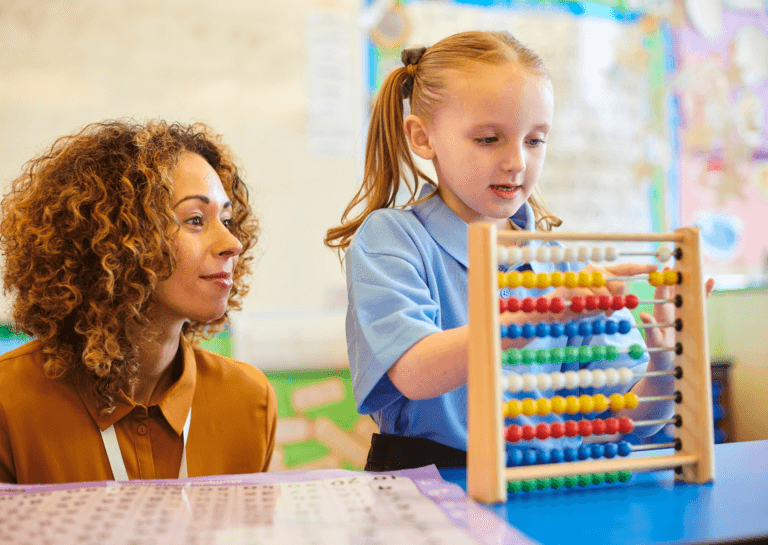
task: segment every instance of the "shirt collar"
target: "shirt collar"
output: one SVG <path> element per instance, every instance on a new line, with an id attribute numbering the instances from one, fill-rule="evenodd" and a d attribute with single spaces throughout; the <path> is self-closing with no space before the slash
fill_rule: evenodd
<path id="1" fill-rule="evenodd" d="M 412 210 L 430 235 L 443 249 L 457 261 L 468 268 L 468 224 L 456 215 L 441 199 L 433 186 L 425 183 L 419 194 L 419 199 L 430 197 L 425 201 L 412 206 Z M 535 231 L 534 213 L 526 201 L 510 219 L 519 227 L 525 230 Z"/>
<path id="2" fill-rule="evenodd" d="M 181 335 L 180 340 L 180 347 L 183 367 L 181 375 L 171 386 L 158 402 L 157 405 L 172 428 L 181 436 L 191 406 L 195 388 L 197 367 L 192 345 Z M 115 408 L 111 413 L 105 416 L 100 416 L 88 385 L 78 380 L 77 385 L 78 392 L 89 413 L 102 432 L 131 412 L 137 405 L 121 390 L 115 397 Z"/>

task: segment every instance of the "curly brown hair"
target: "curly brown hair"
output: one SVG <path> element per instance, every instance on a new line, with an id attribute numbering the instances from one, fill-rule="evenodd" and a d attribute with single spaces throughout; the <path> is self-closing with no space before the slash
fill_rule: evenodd
<path id="1" fill-rule="evenodd" d="M 47 377 L 56 378 L 68 375 L 91 385 L 102 415 L 114 410 L 114 397 L 138 372 L 137 345 L 128 332 L 129 326 L 148 326 L 153 294 L 159 282 L 170 277 L 177 266 L 171 240 L 180 227 L 171 203 L 173 187 L 172 172 L 182 152 L 189 151 L 200 155 L 215 169 L 233 205 L 231 231 L 242 245 L 225 314 L 221 318 L 205 323 L 186 321 L 181 331 L 192 343 L 223 330 L 229 322 L 228 310 L 241 310 L 242 299 L 248 290 L 243 277 L 251 272 L 252 251 L 259 237 L 259 223 L 249 207 L 248 191 L 229 148 L 205 124 L 180 125 L 157 120 L 142 124 L 132 121 L 118 120 L 90 124 L 75 134 L 59 138 L 46 152 L 26 163 L 22 175 L 15 179 L 0 205 L 0 250 L 6 259 L 3 274 L 3 293 L 13 295 L 12 319 L 16 328 L 40 340 Z"/>

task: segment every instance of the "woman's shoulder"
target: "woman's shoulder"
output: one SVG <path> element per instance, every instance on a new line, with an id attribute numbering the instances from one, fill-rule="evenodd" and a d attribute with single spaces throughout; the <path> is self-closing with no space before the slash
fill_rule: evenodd
<path id="1" fill-rule="evenodd" d="M 10 381 L 12 388 L 15 381 L 16 388 L 22 379 L 26 385 L 29 381 L 35 378 L 46 379 L 43 368 L 43 355 L 42 348 L 39 341 L 33 340 L 0 355 L 0 388 Z"/>
<path id="2" fill-rule="evenodd" d="M 251 396 L 255 394 L 260 394 L 266 397 L 274 397 L 274 390 L 262 371 L 244 362 L 221 355 L 199 346 L 193 346 L 192 350 L 195 357 L 197 368 L 198 381 L 205 384 L 206 388 L 226 390 L 227 394 L 241 394 Z"/>

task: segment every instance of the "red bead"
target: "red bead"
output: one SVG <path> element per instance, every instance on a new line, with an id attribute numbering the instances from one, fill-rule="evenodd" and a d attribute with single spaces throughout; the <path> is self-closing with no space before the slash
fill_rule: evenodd
<path id="1" fill-rule="evenodd" d="M 620 433 L 629 433 L 633 430 L 634 426 L 632 419 L 627 417 L 619 419 L 618 426 Z"/>
<path id="2" fill-rule="evenodd" d="M 507 301 L 507 310 L 510 312 L 517 312 L 519 311 L 521 307 L 520 300 L 517 298 L 512 297 L 514 298 L 509 298 Z"/>
<path id="3" fill-rule="evenodd" d="M 550 437 L 550 426 L 545 423 L 539 423 L 536 427 L 536 432 L 535 434 L 538 439 L 544 440 Z"/>
<path id="4" fill-rule="evenodd" d="M 608 310 L 611 308 L 612 300 L 611 296 L 607 295 L 603 295 L 599 296 L 599 301 L 598 308 L 602 310 Z"/>
<path id="5" fill-rule="evenodd" d="M 580 296 L 574 296 L 571 300 L 570 310 L 573 312 L 580 312 L 584 310 L 585 304 L 584 298 Z"/>
<path id="6" fill-rule="evenodd" d="M 530 440 L 534 438 L 536 434 L 536 429 L 531 425 L 524 425 L 522 428 L 522 438 L 526 440 Z"/>
<path id="7" fill-rule="evenodd" d="M 548 312 L 549 308 L 549 301 L 550 300 L 545 297 L 540 297 L 536 299 L 536 310 L 540 313 L 544 313 Z"/>
<path id="8" fill-rule="evenodd" d="M 506 312 L 508 308 L 507 305 L 507 300 L 503 299 L 500 299 L 499 302 L 499 309 L 500 313 L 502 313 Z"/>
<path id="9" fill-rule="evenodd" d="M 559 313 L 563 311 L 565 307 L 564 299 L 560 297 L 555 297 L 550 300 L 549 308 L 551 312 L 555 313 Z"/>
<path id="10" fill-rule="evenodd" d="M 597 296 L 591 295 L 593 296 L 587 296 L 585 299 L 585 305 L 586 309 L 592 311 L 592 310 L 596 310 L 598 308 L 599 300 Z"/>
<path id="11" fill-rule="evenodd" d="M 550 433 L 551 437 L 555 438 L 559 438 L 563 436 L 565 432 L 565 428 L 563 422 L 553 422 L 550 426 Z"/>
<path id="12" fill-rule="evenodd" d="M 611 305 L 611 309 L 614 310 L 619 310 L 623 309 L 625 305 L 625 301 L 623 296 L 613 296 Z"/>
<path id="13" fill-rule="evenodd" d="M 564 432 L 565 436 L 570 437 L 575 437 L 578 433 L 578 423 L 572 420 L 568 420 L 564 422 Z"/>
<path id="14" fill-rule="evenodd" d="M 633 309 L 637 307 L 639 303 L 639 300 L 637 296 L 633 294 L 630 294 L 626 296 L 626 300 L 625 304 L 628 309 Z"/>
<path id="15" fill-rule="evenodd" d="M 593 430 L 592 429 L 592 424 L 590 420 L 582 419 L 578 423 L 579 434 L 585 437 L 591 435 Z"/>
<path id="16" fill-rule="evenodd" d="M 606 430 L 606 424 L 604 420 L 598 418 L 592 421 L 592 428 L 593 434 L 598 435 L 604 434 Z"/>
<path id="17" fill-rule="evenodd" d="M 615 418 L 609 418 L 605 420 L 605 432 L 612 435 L 617 433 L 619 428 L 618 424 L 618 420 Z"/>
<path id="18" fill-rule="evenodd" d="M 535 303 L 534 299 L 530 297 L 527 297 L 522 300 L 521 307 L 522 310 L 527 313 L 533 312 L 535 309 Z"/>
<path id="19" fill-rule="evenodd" d="M 521 426 L 517 425 L 511 425 L 506 429 L 505 436 L 506 441 L 511 442 L 517 442 L 521 440 L 522 436 L 522 430 Z"/>

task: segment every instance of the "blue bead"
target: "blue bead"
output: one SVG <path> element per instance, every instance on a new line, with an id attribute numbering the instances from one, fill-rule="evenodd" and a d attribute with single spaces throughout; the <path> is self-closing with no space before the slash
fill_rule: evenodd
<path id="1" fill-rule="evenodd" d="M 562 323 L 558 322 L 551 324 L 550 329 L 550 333 L 551 337 L 556 338 L 562 336 L 564 333 L 564 327 Z"/>
<path id="2" fill-rule="evenodd" d="M 628 456 L 632 451 L 631 444 L 627 441 L 619 441 L 618 444 L 618 454 L 621 456 Z"/>
<path id="3" fill-rule="evenodd" d="M 604 456 L 607 458 L 614 458 L 618 453 L 618 445 L 615 443 L 606 443 L 604 446 Z"/>
<path id="4" fill-rule="evenodd" d="M 568 337 L 573 337 L 577 336 L 578 332 L 577 326 L 576 322 L 571 321 L 565 324 L 565 335 Z"/>
<path id="5" fill-rule="evenodd" d="M 523 325 L 522 330 L 522 334 L 524 338 L 529 339 L 535 336 L 536 334 L 536 329 L 534 325 L 530 323 L 527 323 Z"/>
<path id="6" fill-rule="evenodd" d="M 621 320 L 619 323 L 619 333 L 624 334 L 626 334 L 630 332 L 631 326 L 630 322 L 626 320 Z"/>
<path id="7" fill-rule="evenodd" d="M 507 459 L 507 467 L 516 467 L 521 465 L 523 461 L 523 452 L 519 449 L 513 449 L 508 452 Z"/>
<path id="8" fill-rule="evenodd" d="M 501 325 L 500 328 L 500 332 L 501 338 L 506 338 L 508 335 L 508 327 L 505 325 Z"/>
<path id="9" fill-rule="evenodd" d="M 550 334 L 550 327 L 548 324 L 541 322 L 543 323 L 539 323 L 536 327 L 536 336 L 541 338 L 548 337 Z"/>
<path id="10" fill-rule="evenodd" d="M 604 322 L 600 320 L 595 320 L 597 321 L 592 322 L 592 334 L 595 335 L 602 335 L 604 332 Z"/>
<path id="11" fill-rule="evenodd" d="M 546 464 L 550 463 L 551 459 L 551 455 L 549 451 L 543 450 L 541 450 L 537 452 L 537 463 L 542 464 Z"/>
<path id="12" fill-rule="evenodd" d="M 502 299 L 509 299 L 512 295 L 512 291 L 508 288 L 506 287 L 499 290 L 499 297 Z"/>
<path id="13" fill-rule="evenodd" d="M 528 449 L 524 452 L 523 459 L 523 465 L 535 465 L 537 461 L 537 451 L 534 449 Z"/>
<path id="14" fill-rule="evenodd" d="M 581 460 L 585 460 L 591 457 L 591 445 L 587 444 L 582 444 L 578 449 L 578 459 Z"/>
<path id="15" fill-rule="evenodd" d="M 568 447 L 564 449 L 564 457 L 566 461 L 570 462 L 575 461 L 579 459 L 577 449 L 572 447 Z"/>
<path id="16" fill-rule="evenodd" d="M 591 445 L 592 452 L 591 453 L 591 457 L 594 459 L 599 459 L 603 457 L 605 453 L 605 449 L 603 444 L 596 443 Z"/>
<path id="17" fill-rule="evenodd" d="M 591 323 L 587 322 L 580 322 L 578 326 L 578 332 L 580 336 L 587 336 L 591 335 L 592 331 Z"/>
<path id="18" fill-rule="evenodd" d="M 616 321 L 614 320 L 606 320 L 605 325 L 605 333 L 611 335 L 616 334 L 618 330 L 618 325 Z"/>
<path id="19" fill-rule="evenodd" d="M 516 339 L 520 337 L 522 333 L 522 328 L 518 325 L 516 324 L 512 324 L 508 326 L 508 337 L 511 339 Z"/>
<path id="20" fill-rule="evenodd" d="M 558 449 L 556 448 L 550 451 L 551 459 L 551 463 L 559 463 L 563 462 L 564 458 L 564 454 L 562 449 Z"/>

